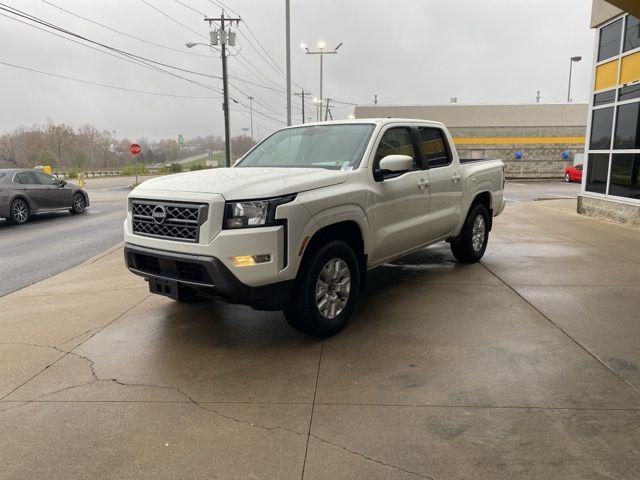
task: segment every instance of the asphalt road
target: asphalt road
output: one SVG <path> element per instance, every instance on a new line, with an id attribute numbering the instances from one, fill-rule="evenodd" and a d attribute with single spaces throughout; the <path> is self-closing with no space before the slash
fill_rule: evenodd
<path id="1" fill-rule="evenodd" d="M 133 178 L 124 178 L 89 179 L 87 187 L 90 195 L 91 206 L 83 215 L 73 216 L 66 212 L 36 216 L 32 221 L 22 226 L 13 226 L 0 219 L 0 297 L 75 266 L 122 241 L 126 204 L 126 197 Z M 505 189 L 506 197 L 510 202 L 530 201 L 539 198 L 558 198 L 575 197 L 579 191 L 579 184 L 567 184 L 558 181 L 508 181 Z"/>
<path id="2" fill-rule="evenodd" d="M 74 216 L 67 212 L 36 215 L 29 223 L 21 226 L 10 225 L 4 220 L 0 220 L 0 297 L 77 265 L 122 241 L 123 235 L 123 224 L 126 213 L 126 198 L 133 179 L 126 177 L 104 179 L 89 179 L 87 184 L 91 205 L 84 214 Z"/>

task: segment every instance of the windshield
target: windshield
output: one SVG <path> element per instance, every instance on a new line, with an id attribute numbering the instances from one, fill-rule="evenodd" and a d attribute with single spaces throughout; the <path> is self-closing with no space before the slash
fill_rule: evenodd
<path id="1" fill-rule="evenodd" d="M 308 167 L 350 170 L 356 168 L 359 164 L 374 127 L 372 124 L 344 124 L 340 125 L 315 125 L 281 130 L 272 135 L 248 153 L 236 167 Z"/>

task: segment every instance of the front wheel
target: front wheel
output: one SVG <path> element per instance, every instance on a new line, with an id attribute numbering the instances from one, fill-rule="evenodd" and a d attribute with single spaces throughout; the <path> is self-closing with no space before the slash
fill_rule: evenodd
<path id="1" fill-rule="evenodd" d="M 454 257 L 462 263 L 474 263 L 480 260 L 484 254 L 487 245 L 489 233 L 489 214 L 487 208 L 482 204 L 477 204 L 472 206 L 466 219 L 462 230 L 459 236 L 451 241 L 451 247 Z"/>
<path id="2" fill-rule="evenodd" d="M 571 177 L 569 173 L 567 172 L 565 175 L 565 182 L 570 183 L 571 181 Z"/>
<path id="3" fill-rule="evenodd" d="M 86 201 L 84 197 L 85 196 L 80 193 L 75 193 L 73 199 L 72 207 L 70 210 L 72 214 L 79 214 L 85 211 L 86 205 Z"/>
<path id="4" fill-rule="evenodd" d="M 360 271 L 357 258 L 350 246 L 343 241 L 331 241 L 319 247 L 303 260 L 289 305 L 285 308 L 284 313 L 287 322 L 295 329 L 309 335 L 325 338 L 335 335 L 342 330 L 348 321 L 354 309 L 360 285 Z"/>

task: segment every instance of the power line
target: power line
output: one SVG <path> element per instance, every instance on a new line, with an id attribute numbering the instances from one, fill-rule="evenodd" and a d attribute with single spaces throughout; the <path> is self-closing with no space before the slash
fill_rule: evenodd
<path id="1" fill-rule="evenodd" d="M 208 37 L 207 37 L 185 25 L 166 13 L 152 4 L 145 0 L 140 0 L 144 3 L 159 13 L 167 18 L 174 23 L 175 23 L 187 30 L 199 36 L 208 40 Z"/>
<path id="2" fill-rule="evenodd" d="M 41 0 L 42 2 L 66 13 L 111 31 L 135 40 L 167 50 L 185 55 L 200 57 L 209 57 L 209 55 L 190 52 L 179 50 L 165 45 L 150 41 L 122 31 L 88 18 L 57 5 L 47 0 Z"/>
<path id="3" fill-rule="evenodd" d="M 27 67 L 6 62 L 0 60 L 0 64 L 18 69 L 67 80 L 97 86 L 124 91 L 126 92 L 177 98 L 202 99 L 218 99 L 222 97 L 202 96 L 181 95 L 166 93 L 133 89 L 106 84 L 89 80 L 72 77 Z"/>

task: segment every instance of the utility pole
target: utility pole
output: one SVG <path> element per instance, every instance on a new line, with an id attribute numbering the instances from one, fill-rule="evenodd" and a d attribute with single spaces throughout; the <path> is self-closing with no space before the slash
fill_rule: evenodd
<path id="1" fill-rule="evenodd" d="M 225 30 L 225 22 L 235 23 L 238 24 L 242 18 L 235 18 L 225 17 L 223 10 L 219 18 L 204 18 L 212 28 L 214 22 L 220 22 L 220 30 L 215 30 L 210 32 L 212 45 L 217 45 L 218 39 L 221 45 L 222 72 L 223 80 L 223 106 L 225 130 L 225 166 L 229 167 L 231 163 L 231 150 L 228 93 L 227 53 L 226 48 L 227 44 L 235 45 L 235 32 Z"/>
<path id="2" fill-rule="evenodd" d="M 253 102 L 254 98 L 253 96 L 249 96 L 248 98 L 250 103 L 250 125 L 251 137 L 252 141 L 254 139 L 253 120 Z"/>
<path id="3" fill-rule="evenodd" d="M 329 103 L 331 99 L 330 98 L 326 98 L 328 99 L 325 99 L 326 103 L 325 116 L 324 120 L 327 121 L 330 115 L 332 121 L 333 119 L 333 118 L 329 108 Z"/>
<path id="4" fill-rule="evenodd" d="M 299 96 L 301 97 L 302 117 L 302 123 L 304 124 L 306 120 L 305 115 L 305 95 L 309 95 L 312 93 L 308 92 L 305 92 L 303 88 L 300 93 L 294 93 L 294 95 Z"/>
<path id="5" fill-rule="evenodd" d="M 245 138 L 247 136 L 247 132 L 251 129 L 244 127 L 243 126 L 242 130 L 244 134 Z"/>
<path id="6" fill-rule="evenodd" d="M 378 95 L 376 94 L 374 94 L 374 105 L 376 105 L 377 107 L 378 101 Z"/>
<path id="7" fill-rule="evenodd" d="M 291 63 L 290 40 L 290 0 L 285 0 L 286 42 L 286 75 L 287 85 L 286 89 L 287 103 L 287 126 L 291 126 L 292 122 L 291 107 Z"/>
<path id="8" fill-rule="evenodd" d="M 319 84 L 320 91 L 319 104 L 322 105 L 323 99 L 323 59 L 324 55 L 331 54 L 337 54 L 339 49 L 343 44 L 342 42 L 335 47 L 333 51 L 325 51 L 326 45 L 325 41 L 320 41 L 317 45 L 318 50 L 314 51 L 310 50 L 304 43 L 300 45 L 306 52 L 307 54 L 320 56 L 320 86 Z M 322 111 L 321 105 L 319 109 L 318 121 L 322 119 Z"/>

